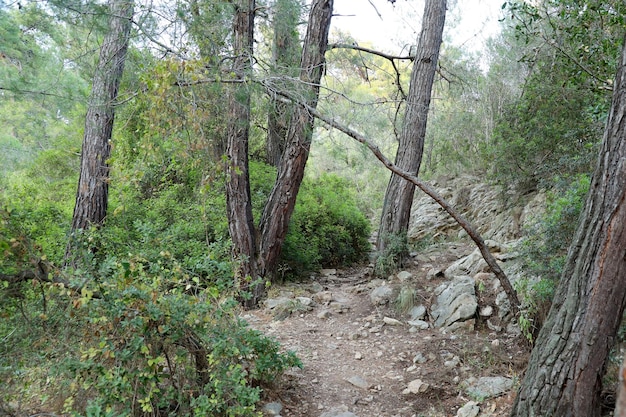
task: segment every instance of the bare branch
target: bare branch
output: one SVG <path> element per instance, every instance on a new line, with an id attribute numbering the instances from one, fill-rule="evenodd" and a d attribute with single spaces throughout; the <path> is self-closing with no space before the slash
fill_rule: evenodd
<path id="1" fill-rule="evenodd" d="M 285 92 L 277 91 L 274 93 L 283 97 L 288 101 L 295 102 L 307 110 L 312 116 L 361 143 L 367 146 L 370 151 L 390 170 L 397 175 L 414 184 L 434 200 L 467 232 L 470 237 L 476 244 L 486 262 L 500 282 L 511 304 L 511 310 L 515 316 L 519 310 L 520 302 L 508 278 L 495 259 L 489 250 L 482 237 L 475 229 L 451 204 L 446 201 L 429 185 L 410 173 L 401 169 L 388 159 L 373 142 L 358 132 L 329 117 L 322 114 L 316 109 L 296 100 Z"/>

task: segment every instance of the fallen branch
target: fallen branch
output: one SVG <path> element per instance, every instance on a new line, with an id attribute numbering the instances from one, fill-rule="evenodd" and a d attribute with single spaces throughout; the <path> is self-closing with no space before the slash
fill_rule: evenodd
<path id="1" fill-rule="evenodd" d="M 318 110 L 294 99 L 284 92 L 278 91 L 272 92 L 283 97 L 289 101 L 294 102 L 303 107 L 314 117 L 345 134 L 368 147 L 371 152 L 390 170 L 397 175 L 412 183 L 428 195 L 440 205 L 468 234 L 478 247 L 484 259 L 501 284 L 511 304 L 511 310 L 514 315 L 518 314 L 520 303 L 518 297 L 508 278 L 495 259 L 481 236 L 469 222 L 450 204 L 446 201 L 429 185 L 423 182 L 414 175 L 398 167 L 389 160 L 380 150 L 377 146 L 364 136 L 356 131 L 338 122 L 334 119 L 321 114 Z"/>

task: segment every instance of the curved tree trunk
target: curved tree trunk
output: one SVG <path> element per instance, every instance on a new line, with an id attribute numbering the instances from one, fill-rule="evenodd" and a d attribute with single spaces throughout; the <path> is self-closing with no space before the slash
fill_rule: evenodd
<path id="1" fill-rule="evenodd" d="M 425 6 L 421 32 L 419 36 L 417 54 L 413 66 L 405 116 L 399 140 L 399 145 L 394 164 L 401 169 L 414 175 L 418 174 L 422 158 L 428 111 L 430 103 L 432 87 L 437 65 L 445 20 L 446 8 L 446 0 L 433 0 L 425 2 Z M 415 188 L 415 185 L 392 173 L 384 199 L 382 215 L 378 234 L 377 249 L 380 254 L 384 252 L 388 238 L 392 235 L 401 235 L 407 232 Z"/>
<path id="2" fill-rule="evenodd" d="M 72 232 L 103 224 L 107 213 L 108 199 L 109 170 L 108 161 L 111 149 L 111 140 L 115 111 L 115 102 L 123 72 L 130 35 L 134 5 L 133 0 L 109 0 L 110 16 L 109 29 L 104 38 L 100 51 L 99 59 L 93 79 L 92 90 L 86 117 L 82 148 L 80 173 L 71 228 Z M 70 236 L 65 255 L 66 263 L 72 262 L 74 240 Z"/>
<path id="3" fill-rule="evenodd" d="M 241 290 L 251 293 L 251 298 L 244 300 L 244 304 L 249 307 L 256 305 L 262 289 L 253 282 L 257 279 L 256 256 L 256 241 L 249 180 L 249 167 L 248 152 L 250 113 L 250 95 L 246 83 L 233 85 L 228 93 L 227 162 L 226 203 L 229 231 L 233 246 L 233 256 L 237 262 L 236 279 Z M 234 59 L 232 71 L 239 80 L 244 80 L 251 69 L 255 0 L 238 0 L 234 5 L 233 39 Z"/>
<path id="4" fill-rule="evenodd" d="M 298 192 L 302 181 L 311 143 L 313 124 L 313 116 L 302 106 L 296 106 L 287 135 L 286 147 L 278 167 L 278 176 L 262 215 L 260 225 L 260 240 L 259 263 L 262 277 L 274 271 L 295 205 Z M 300 79 L 305 87 L 303 101 L 312 108 L 316 108 L 319 95 L 319 86 L 325 62 L 325 53 L 328 43 L 328 36 L 333 8 L 333 0 L 313 0 L 302 54 Z"/>
<path id="5" fill-rule="evenodd" d="M 540 332 L 514 406 L 512 416 L 572 416 L 591 417 L 600 415 L 600 395 L 602 371 L 622 318 L 626 297 L 626 69 L 626 46 L 625 42 L 617 71 L 612 104 L 605 132 L 602 147 L 578 230 L 569 251 L 565 267 L 548 317 Z"/>

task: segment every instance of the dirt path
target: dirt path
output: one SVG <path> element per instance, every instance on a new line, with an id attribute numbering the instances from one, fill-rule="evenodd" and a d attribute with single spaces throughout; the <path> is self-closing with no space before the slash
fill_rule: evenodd
<path id="1" fill-rule="evenodd" d="M 314 300 L 310 307 L 305 308 L 302 303 L 291 304 L 293 309 L 279 313 L 268 308 L 251 312 L 246 317 L 252 326 L 279 340 L 285 348 L 295 351 L 304 364 L 304 369 L 291 371 L 269 396 L 267 402 L 281 403 L 281 417 L 365 417 L 456 416 L 459 408 L 474 400 L 480 409 L 480 416 L 506 416 L 512 400 L 514 388 L 493 398 L 477 398 L 465 392 L 468 378 L 502 376 L 516 380 L 527 359 L 528 348 L 521 337 L 490 330 L 482 319 L 477 317 L 474 328 L 447 333 L 431 327 L 420 331 L 407 325 L 408 315 L 399 313 L 394 305 L 374 305 L 370 299 L 371 290 L 382 283 L 374 279 L 366 268 L 322 276 L 314 283 L 286 285 L 273 291 L 284 298 L 299 299 L 304 303 Z M 420 261 L 420 265 L 408 270 L 414 275 L 410 282 L 402 283 L 418 290 L 415 304 L 423 304 L 429 311 L 433 291 L 444 278 L 425 280 L 426 272 L 434 266 Z M 459 255 L 455 252 L 438 258 L 444 264 Z M 417 380 L 411 385 L 416 393 L 405 392 L 410 382 Z"/>

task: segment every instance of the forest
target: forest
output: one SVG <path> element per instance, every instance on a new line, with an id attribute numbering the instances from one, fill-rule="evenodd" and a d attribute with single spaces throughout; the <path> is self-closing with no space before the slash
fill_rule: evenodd
<path id="1" fill-rule="evenodd" d="M 367 0 L 362 7 L 411 5 L 416 35 L 396 48 L 361 42 L 334 26 L 333 0 L 42 0 L 0 0 L 0 347 L 0 416 L 260 416 L 264 396 L 288 370 L 304 366 L 297 354 L 247 323 L 244 316 L 284 283 L 310 281 L 321 268 L 353 268 L 371 263 L 375 277 L 384 278 L 402 269 L 411 253 L 438 242 L 433 237 L 416 242 L 407 234 L 416 197 L 426 192 L 463 228 L 503 287 L 531 352 L 510 410 L 510 416 L 606 416 L 605 394 L 618 395 L 626 382 L 606 376 L 609 360 L 620 362 L 625 330 L 622 320 L 626 299 L 626 27 L 626 5 L 620 0 L 502 0 L 500 30 L 478 50 L 454 43 L 451 33 L 462 11 L 454 0 Z M 467 215 L 436 192 L 429 182 L 465 176 L 476 177 L 500 190 L 500 205 L 511 208 L 536 192 L 547 197 L 532 225 L 519 231 L 525 281 L 512 285 Z M 621 395 L 609 412 L 626 417 Z"/>

